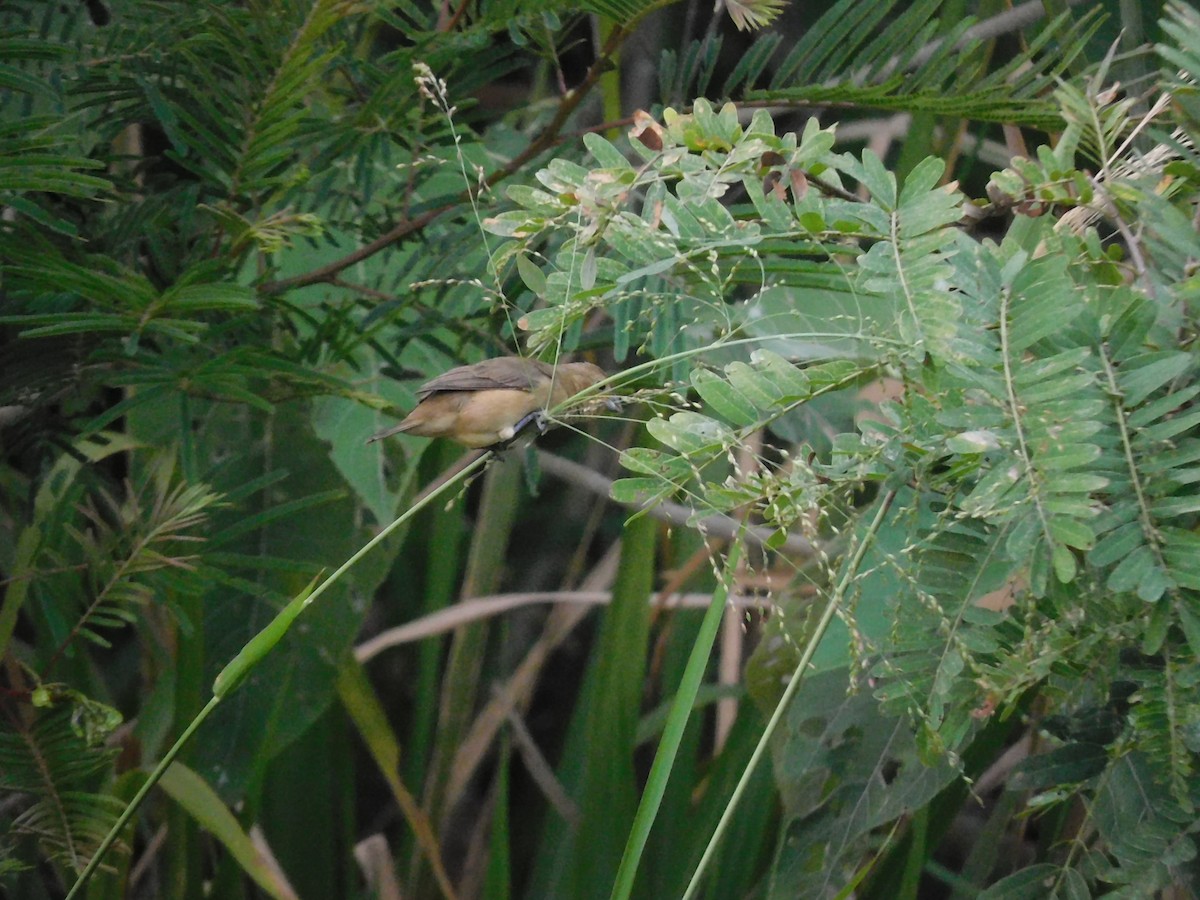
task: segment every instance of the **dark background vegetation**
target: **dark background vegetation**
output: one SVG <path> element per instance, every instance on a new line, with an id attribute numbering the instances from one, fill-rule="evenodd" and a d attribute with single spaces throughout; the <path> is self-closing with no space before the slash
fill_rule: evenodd
<path id="1" fill-rule="evenodd" d="M 752 897 L 1194 896 L 1200 628 L 1196 485 L 1196 134 L 1197 18 L 1187 5 L 943 0 L 795 3 L 512 2 L 9 0 L 0 6 L 0 888 L 29 900 L 63 896 L 148 772 L 210 699 L 214 676 L 290 599 L 353 555 L 461 457 L 460 448 L 410 437 L 364 443 L 413 405 L 418 385 L 449 367 L 505 353 L 589 359 L 624 377 L 622 414 L 577 417 L 435 501 L 324 592 L 198 730 L 85 890 L 96 897 L 600 897 L 612 893 L 644 788 L 665 791 L 631 891 L 638 897 L 681 897 L 723 812 L 733 809 L 697 896 Z M 649 772 L 710 598 L 721 585 L 735 597 L 674 761 L 662 782 Z M 733 806 L 731 796 L 808 641 L 821 642 L 797 702 Z M 1077 438 L 1087 458 L 1052 468 L 1055 429 L 1096 421 Z M 1016 350 L 999 338 L 1018 323 L 1036 337 Z M 842 610 L 828 634 L 816 622 L 827 597 Z M 730 540 L 744 521 L 763 528 L 758 538 Z M 1015 488 L 984 490 L 1013 465 Z M 1014 384 L 1029 396 L 990 408 Z"/>

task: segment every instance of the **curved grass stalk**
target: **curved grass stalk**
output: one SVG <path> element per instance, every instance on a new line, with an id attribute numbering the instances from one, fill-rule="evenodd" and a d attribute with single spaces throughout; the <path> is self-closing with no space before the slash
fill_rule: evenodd
<path id="1" fill-rule="evenodd" d="M 250 672 L 282 639 L 298 615 L 374 548 L 434 500 L 454 487 L 465 482 L 491 458 L 489 454 L 480 454 L 452 477 L 420 498 L 369 541 L 336 570 L 313 588 L 312 583 L 293 598 L 260 632 L 256 634 L 222 670 L 213 682 L 213 695 L 164 755 L 120 815 L 99 846 L 67 895 L 66 900 L 71 900 L 78 896 L 133 815 L 198 728 L 212 713 L 224 697 L 235 690 Z M 435 854 L 431 860 L 443 892 L 451 885 Z M 454 896 L 452 887 L 445 896 Z"/>
<path id="2" fill-rule="evenodd" d="M 651 372 L 676 361 L 696 357 L 720 348 L 761 344 L 781 340 L 805 338 L 810 339 L 832 338 L 866 340 L 867 335 L 826 332 L 787 332 L 787 333 L 739 338 L 719 338 L 705 345 L 686 349 L 649 360 L 622 370 L 595 384 L 590 386 L 546 411 L 549 418 L 555 421 L 557 415 L 578 404 L 624 382 L 630 381 L 646 372 Z M 906 346 L 902 340 L 873 336 L 869 338 L 881 344 L 898 348 Z"/>

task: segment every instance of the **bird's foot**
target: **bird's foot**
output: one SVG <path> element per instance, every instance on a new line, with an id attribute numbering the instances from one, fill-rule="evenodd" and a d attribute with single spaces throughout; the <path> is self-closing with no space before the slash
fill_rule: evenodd
<path id="1" fill-rule="evenodd" d="M 505 427 L 498 432 L 499 441 L 489 449 L 500 451 L 507 449 L 519 435 L 531 425 L 537 428 L 539 434 L 544 434 L 549 425 L 549 419 L 544 410 L 536 410 L 521 418 L 514 425 Z"/>
<path id="2" fill-rule="evenodd" d="M 539 434 L 544 434 L 549 425 L 549 419 L 544 410 L 539 409 L 528 414 L 511 427 L 512 437 L 514 437 L 533 424 L 537 429 Z"/>

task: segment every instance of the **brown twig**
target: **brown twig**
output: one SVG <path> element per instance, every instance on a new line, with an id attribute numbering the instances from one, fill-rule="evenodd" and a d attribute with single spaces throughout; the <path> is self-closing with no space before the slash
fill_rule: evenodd
<path id="1" fill-rule="evenodd" d="M 483 187 L 489 188 L 515 174 L 530 161 L 557 143 L 562 127 L 611 65 L 611 58 L 628 34 L 626 29 L 619 27 L 613 30 L 597 58 L 589 69 L 579 86 L 564 96 L 554 116 L 538 136 L 520 153 L 503 166 L 482 179 Z M 428 210 L 415 218 L 403 220 L 378 238 L 337 260 L 302 275 L 265 283 L 258 288 L 263 295 L 276 295 L 292 289 L 327 282 L 346 269 L 370 257 L 391 245 L 422 229 L 446 213 L 470 199 L 471 190 L 468 186 L 455 201 Z"/>
<path id="2" fill-rule="evenodd" d="M 438 30 L 447 33 L 453 31 L 457 26 L 463 17 L 471 0 L 461 0 L 453 15 L 443 28 L 439 26 Z"/>
<path id="3" fill-rule="evenodd" d="M 680 504 L 665 501 L 651 504 L 636 504 L 631 507 L 672 524 L 699 528 L 703 533 L 719 538 L 730 539 L 737 535 L 741 526 L 736 520 L 724 515 L 710 515 L 693 523 L 694 510 Z M 600 473 L 574 462 L 538 449 L 538 462 L 544 471 L 602 496 L 609 497 L 613 481 Z M 814 555 L 813 545 L 802 535 L 789 533 L 779 549 L 805 557 Z M 745 536 L 753 544 L 765 544 L 775 536 L 775 530 L 762 526 L 747 526 Z"/>

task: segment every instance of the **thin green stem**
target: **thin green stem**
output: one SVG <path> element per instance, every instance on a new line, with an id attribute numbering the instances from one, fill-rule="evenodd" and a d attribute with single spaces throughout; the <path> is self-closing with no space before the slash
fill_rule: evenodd
<path id="1" fill-rule="evenodd" d="M 225 696 L 232 692 L 281 639 L 297 616 L 371 550 L 435 499 L 457 484 L 464 482 L 476 471 L 487 463 L 489 456 L 482 453 L 452 477 L 420 498 L 361 548 L 310 592 L 301 592 L 278 613 L 275 618 L 250 640 L 218 675 L 213 684 L 213 695 L 170 748 L 120 815 L 101 843 L 67 895 L 66 900 L 71 900 L 79 894 L 147 795 L 199 727 Z"/>
<path id="2" fill-rule="evenodd" d="M 563 96 L 553 117 L 534 140 L 505 164 L 484 178 L 484 182 L 489 189 L 518 172 L 528 163 L 552 147 L 559 139 L 559 134 L 571 115 L 586 98 L 609 66 L 611 57 L 631 32 L 640 15 L 633 22 L 613 30 L 580 84 Z M 469 190 L 449 202 L 425 211 L 416 217 L 404 219 L 383 235 L 337 260 L 304 274 L 263 284 L 259 289 L 263 295 L 276 295 L 300 287 L 325 282 L 354 265 L 408 236 L 421 230 L 443 215 L 458 208 L 469 194 Z"/>
<path id="3" fill-rule="evenodd" d="M 207 718 L 219 703 L 221 698 L 214 695 L 200 712 L 196 715 L 153 770 L 122 812 L 97 849 L 67 895 L 65 900 L 71 900 L 79 894 L 119 835 L 140 806 L 149 792 L 158 782 L 194 733 Z"/>
<path id="4" fill-rule="evenodd" d="M 759 344 L 796 338 L 815 340 L 826 338 L 857 338 L 858 335 L 830 332 L 794 332 L 780 334 L 730 339 L 719 338 L 711 343 L 655 358 L 623 370 L 583 390 L 548 410 L 547 414 L 553 419 L 560 412 L 625 381 L 629 381 L 645 372 L 649 372 L 679 360 L 687 359 L 720 349 L 737 346 Z M 907 346 L 902 340 L 872 336 L 872 340 L 897 347 Z"/>
<path id="5" fill-rule="evenodd" d="M 1025 429 L 1023 416 L 1024 408 L 1017 397 L 1015 377 L 1014 352 L 1010 344 L 1010 323 L 1011 293 L 1006 290 L 1002 296 L 999 318 L 999 331 L 1006 398 L 1018 443 L 1018 454 L 1028 480 L 1030 497 L 1036 511 L 1047 546 L 1052 552 L 1055 542 L 1050 526 L 1041 484 L 1033 459 Z"/>
<path id="6" fill-rule="evenodd" d="M 1129 425 L 1126 409 L 1122 401 L 1124 394 L 1118 382 L 1116 368 L 1109 348 L 1106 344 L 1101 347 L 1100 357 L 1106 381 L 1105 389 L 1112 402 L 1114 417 L 1120 434 L 1121 446 L 1138 510 L 1138 516 L 1144 536 L 1154 556 L 1156 564 L 1161 571 L 1167 571 L 1168 567 L 1161 550 L 1161 537 L 1155 524 L 1150 502 L 1136 457 L 1133 432 Z"/>
<path id="7" fill-rule="evenodd" d="M 688 900 L 695 896 L 722 836 L 726 830 L 754 772 L 799 688 L 814 655 L 858 571 L 874 536 L 880 528 L 895 495 L 895 491 L 890 491 L 883 497 L 873 519 L 846 566 L 841 578 L 830 595 L 828 601 L 800 660 L 738 782 L 683 896 L 683 900 Z"/>
<path id="8" fill-rule="evenodd" d="M 486 465 L 491 457 L 487 454 L 482 454 L 444 483 L 420 498 L 400 516 L 382 530 L 354 554 L 311 593 L 303 605 L 308 606 L 347 571 L 376 546 L 428 505 L 433 500 L 445 493 L 451 488 L 465 482 L 479 469 Z"/>

